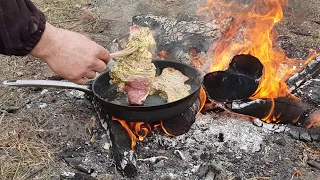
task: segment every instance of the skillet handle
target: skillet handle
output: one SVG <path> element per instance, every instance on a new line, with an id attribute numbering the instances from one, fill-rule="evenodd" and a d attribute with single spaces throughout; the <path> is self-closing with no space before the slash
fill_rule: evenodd
<path id="1" fill-rule="evenodd" d="M 19 87 L 50 87 L 57 88 L 70 89 L 74 89 L 82 91 L 86 93 L 93 94 L 91 87 L 92 84 L 85 85 L 81 85 L 71 82 L 60 81 L 50 80 L 10 80 L 12 81 L 8 81 L 0 82 L 0 87 L 2 86 L 6 87 L 10 86 Z"/>

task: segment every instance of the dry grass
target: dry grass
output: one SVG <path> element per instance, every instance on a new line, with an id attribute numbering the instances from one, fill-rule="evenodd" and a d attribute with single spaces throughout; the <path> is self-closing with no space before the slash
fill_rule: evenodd
<path id="1" fill-rule="evenodd" d="M 36 131 L 36 127 L 29 122 L 25 122 L 23 119 L 17 119 L 17 117 L 21 117 L 21 115 L 12 115 L 8 114 L 4 111 L 0 111 L 0 180 L 14 179 L 15 180 L 44 179 L 50 179 L 50 176 L 54 173 L 54 169 L 56 164 L 54 160 L 55 150 L 53 144 L 48 144 L 45 139 L 40 139 Z M 90 9 L 86 5 L 87 0 L 35 0 L 35 2 L 40 9 L 46 14 L 48 21 L 56 26 L 68 29 L 74 29 L 72 30 L 82 31 L 83 23 L 89 18 L 93 18 L 94 15 Z M 0 102 L 4 100 L 2 93 L 0 95 Z"/>
<path id="2" fill-rule="evenodd" d="M 3 120 L 0 129 L 0 179 L 22 179 L 30 179 L 34 176 L 43 177 L 48 176 L 44 173 L 50 171 L 53 161 L 53 155 L 52 148 L 50 151 L 49 145 L 42 141 L 36 138 L 36 134 L 32 130 L 32 126 L 25 123 L 19 125 L 19 122 L 14 123 L 14 119 L 10 121 L 9 117 L 6 119 L 5 113 L 3 111 L 2 114 Z M 44 179 L 46 178 L 39 178 Z"/>
<path id="3" fill-rule="evenodd" d="M 36 3 L 40 9 L 44 12 L 46 16 L 48 21 L 55 26 L 75 31 L 82 32 L 85 25 L 91 25 L 95 23 L 96 16 L 92 7 L 88 4 L 88 0 L 36 0 Z"/>

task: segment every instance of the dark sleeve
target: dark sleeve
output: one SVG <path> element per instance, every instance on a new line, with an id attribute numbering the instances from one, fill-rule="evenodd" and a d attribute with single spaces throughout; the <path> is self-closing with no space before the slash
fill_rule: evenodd
<path id="1" fill-rule="evenodd" d="M 29 0 L 0 0 L 0 54 L 21 56 L 26 55 L 34 48 L 41 38 L 44 31 L 45 27 L 46 20 L 44 14 L 36 8 L 34 4 Z"/>

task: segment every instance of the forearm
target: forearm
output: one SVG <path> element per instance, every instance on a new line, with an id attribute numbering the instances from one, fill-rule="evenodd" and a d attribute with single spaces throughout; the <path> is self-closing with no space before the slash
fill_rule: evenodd
<path id="1" fill-rule="evenodd" d="M 46 20 L 44 14 L 38 10 L 30 0 L 0 0 L 0 54 L 21 56 L 29 54 L 33 49 L 37 45 L 41 38 L 45 29 Z"/>

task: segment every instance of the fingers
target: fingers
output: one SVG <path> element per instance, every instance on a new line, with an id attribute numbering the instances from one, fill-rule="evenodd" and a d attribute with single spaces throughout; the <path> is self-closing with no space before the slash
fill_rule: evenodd
<path id="1" fill-rule="evenodd" d="M 96 76 L 96 72 L 92 71 L 89 71 L 91 72 L 87 72 L 85 75 L 85 78 L 92 79 L 94 79 Z"/>
<path id="2" fill-rule="evenodd" d="M 96 72 L 102 72 L 106 70 L 107 66 L 107 64 L 103 61 L 101 60 L 97 60 L 94 65 L 93 64 L 92 70 Z"/>
<path id="3" fill-rule="evenodd" d="M 74 83 L 84 85 L 86 82 L 87 81 L 83 78 L 80 79 L 72 80 Z"/>
<path id="4" fill-rule="evenodd" d="M 98 53 L 98 58 L 105 62 L 107 65 L 108 61 L 109 63 L 110 57 L 108 50 L 107 50 L 103 48 L 102 48 L 99 54 Z"/>

